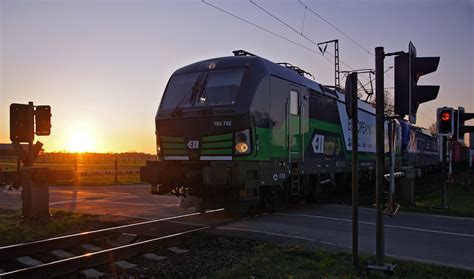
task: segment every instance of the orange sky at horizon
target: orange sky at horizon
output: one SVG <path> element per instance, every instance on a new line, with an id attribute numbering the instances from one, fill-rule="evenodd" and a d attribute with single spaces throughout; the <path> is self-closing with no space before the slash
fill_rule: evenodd
<path id="1" fill-rule="evenodd" d="M 312 73 L 320 84 L 334 84 L 334 66 L 332 58 L 307 50 L 236 19 L 196 0 L 171 1 L 125 0 L 121 1 L 55 0 L 42 1 L 28 0 L 0 0 L 0 142 L 9 143 L 9 104 L 32 101 L 37 105 L 50 105 L 52 113 L 52 128 L 50 136 L 35 138 L 43 143 L 46 152 L 64 151 L 95 152 L 135 152 L 155 153 L 155 115 L 163 92 L 170 76 L 176 69 L 194 62 L 215 57 L 229 56 L 234 49 L 244 49 L 275 62 L 290 62 Z M 408 50 L 408 42 L 413 41 L 420 56 L 441 56 L 437 72 L 420 78 L 420 84 L 439 84 L 441 88 L 437 100 L 419 106 L 417 126 L 428 127 L 435 121 L 436 108 L 444 106 L 456 107 L 464 106 L 468 112 L 474 112 L 474 30 L 474 8 L 469 1 L 415 1 L 408 10 L 405 1 L 339 1 L 325 0 L 314 2 L 308 0 L 308 5 L 372 53 L 368 53 L 319 18 L 307 13 L 304 23 L 304 34 L 316 42 L 339 39 L 341 62 L 341 70 L 374 68 L 374 47 L 384 46 L 386 52 Z M 245 1 L 215 1 L 217 5 L 311 49 L 318 50 L 315 46 Z M 304 8 L 295 1 L 259 0 L 260 5 L 264 6 L 293 26 L 301 27 Z M 385 87 L 393 88 L 393 68 L 385 75 Z M 393 57 L 386 58 L 385 67 L 394 66 Z M 361 76 L 362 83 L 367 83 L 368 76 Z"/>

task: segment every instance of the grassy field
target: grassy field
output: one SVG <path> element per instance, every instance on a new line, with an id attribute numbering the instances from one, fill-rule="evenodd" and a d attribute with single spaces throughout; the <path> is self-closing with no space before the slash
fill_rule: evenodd
<path id="1" fill-rule="evenodd" d="M 271 244 L 264 244 L 257 247 L 252 255 L 231 268 L 221 270 L 212 276 L 215 278 L 368 278 L 386 278 L 378 274 L 368 274 L 364 266 L 370 261 L 374 261 L 373 257 L 365 256 L 361 257 L 361 264 L 359 268 L 360 272 L 353 271 L 351 260 L 351 254 L 346 252 L 333 253 L 324 249 L 312 250 L 305 249 L 297 246 L 282 246 Z M 398 264 L 393 278 L 474 278 L 474 272 L 458 269 L 431 265 L 408 261 L 400 261 L 387 258 L 387 262 Z"/>
<path id="2" fill-rule="evenodd" d="M 2 246 L 19 243 L 43 239 L 51 237 L 63 235 L 111 226 L 111 224 L 96 221 L 96 217 L 92 215 L 70 213 L 65 211 L 55 210 L 50 210 L 51 218 L 49 219 L 45 219 L 29 220 L 21 218 L 21 211 L 0 210 L 0 246 Z"/>
<path id="3" fill-rule="evenodd" d="M 122 174 L 118 175 L 117 183 L 115 180 L 115 176 L 113 175 L 79 176 L 77 184 L 84 186 L 94 186 L 120 184 L 136 184 L 140 183 L 139 174 Z M 78 171 L 90 171 L 113 170 L 115 169 L 114 161 L 109 163 L 89 164 L 78 164 Z M 37 163 L 34 167 L 46 167 L 52 170 L 73 170 L 75 166 L 71 163 L 54 164 L 42 163 Z M 120 170 L 139 170 L 140 167 L 146 165 L 143 163 L 118 162 L 117 168 Z M 16 163 L 0 163 L 0 168 L 6 171 L 16 171 Z M 73 185 L 73 180 L 57 181 L 54 185 Z"/>
<path id="4" fill-rule="evenodd" d="M 474 217 L 474 173 L 466 171 L 456 175 L 453 183 L 447 183 L 447 199 L 448 209 L 442 209 L 437 207 L 442 204 L 441 191 L 442 181 L 437 182 L 434 186 L 436 190 L 422 197 L 417 197 L 415 208 L 404 207 L 402 210 L 429 213 L 457 216 Z"/>

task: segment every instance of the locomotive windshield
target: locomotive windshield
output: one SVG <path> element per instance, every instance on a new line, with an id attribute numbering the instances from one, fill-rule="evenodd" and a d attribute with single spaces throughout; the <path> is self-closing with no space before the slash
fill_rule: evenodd
<path id="1" fill-rule="evenodd" d="M 244 68 L 235 69 L 215 70 L 176 75 L 171 78 L 168 86 L 163 98 L 161 108 L 163 110 L 173 110 L 185 108 L 196 107 L 218 106 L 225 105 L 234 105 L 235 103 L 242 80 L 244 72 Z"/>

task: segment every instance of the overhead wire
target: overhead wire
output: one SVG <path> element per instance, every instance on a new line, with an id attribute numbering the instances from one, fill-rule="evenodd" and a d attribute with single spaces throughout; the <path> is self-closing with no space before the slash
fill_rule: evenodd
<path id="1" fill-rule="evenodd" d="M 279 34 L 259 25 L 230 12 L 222 8 L 210 3 L 205 0 L 200 0 L 205 4 L 219 11 L 231 16 L 252 26 L 270 34 L 288 42 L 304 49 L 311 52 L 316 53 L 324 57 L 328 63 L 333 64 L 332 62 L 328 60 L 326 56 L 319 52 L 313 49 Z M 300 0 L 297 1 L 305 7 L 305 11 L 302 28 L 301 32 L 299 32 L 288 24 L 274 15 L 269 12 L 251 0 L 248 0 L 253 4 L 298 34 L 310 42 L 314 45 L 318 45 L 309 38 L 303 34 L 304 25 L 304 21 L 306 16 L 306 10 L 308 10 L 317 16 L 322 20 L 334 28 L 342 34 L 369 54 L 373 54 L 372 53 L 340 29 L 331 23 L 305 4 Z M 361 86 L 358 90 L 369 84 L 375 80 L 375 76 L 374 78 L 369 80 L 368 82 Z M 433 120 L 425 114 L 420 111 L 420 115 L 424 117 L 431 122 Z M 354 68 L 342 61 L 342 64 L 352 69 Z M 392 66 L 388 66 L 390 67 L 383 72 L 386 73 L 394 67 Z M 333 58 L 335 56 L 328 52 Z M 388 89 L 393 89 L 389 87 Z"/>
<path id="2" fill-rule="evenodd" d="M 301 32 L 300 32 L 283 20 L 263 7 L 252 0 L 249 0 L 249 2 L 258 8 L 262 11 L 269 15 L 279 22 L 284 25 L 288 28 L 296 33 L 301 36 L 312 44 L 316 46 L 318 46 L 318 44 L 308 37 Z M 339 62 L 347 67 L 352 70 L 355 68 L 351 66 L 346 63 L 341 59 L 339 57 Z M 332 53 L 328 52 L 327 52 L 330 56 L 334 58 L 335 57 Z"/>
<path id="3" fill-rule="evenodd" d="M 242 21 L 259 29 L 275 36 L 290 43 L 300 47 L 309 51 L 320 55 L 326 58 L 326 61 L 331 64 L 333 63 L 330 61 L 323 55 L 320 52 L 306 46 L 288 38 L 274 32 L 266 28 L 256 24 L 250 21 L 230 12 L 222 8 L 210 3 L 205 0 L 201 0 L 202 2 L 203 3 L 216 9 L 224 13 Z"/>
<path id="4" fill-rule="evenodd" d="M 352 42 L 365 52 L 365 53 L 369 55 L 375 60 L 374 54 L 360 43 L 350 36 L 345 32 L 341 29 L 332 23 L 306 4 L 301 0 L 298 0 L 298 3 L 308 10 L 313 14 L 330 26 L 336 30 L 341 34 Z M 393 66 L 389 65 L 389 69 Z"/>
<path id="5" fill-rule="evenodd" d="M 373 56 L 374 54 L 369 50 L 363 46 L 350 36 L 346 33 L 323 17 L 318 13 L 304 3 L 300 0 L 298 0 L 298 2 L 312 13 L 318 17 L 329 25 L 335 29 L 344 36 L 358 46 L 368 54 Z"/>

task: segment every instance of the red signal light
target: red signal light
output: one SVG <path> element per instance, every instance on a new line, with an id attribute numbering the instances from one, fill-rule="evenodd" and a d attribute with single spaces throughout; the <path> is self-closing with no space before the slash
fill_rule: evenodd
<path id="1" fill-rule="evenodd" d="M 442 112 L 441 119 L 443 121 L 449 121 L 451 118 L 451 114 L 448 112 L 444 112 L 443 114 Z"/>

